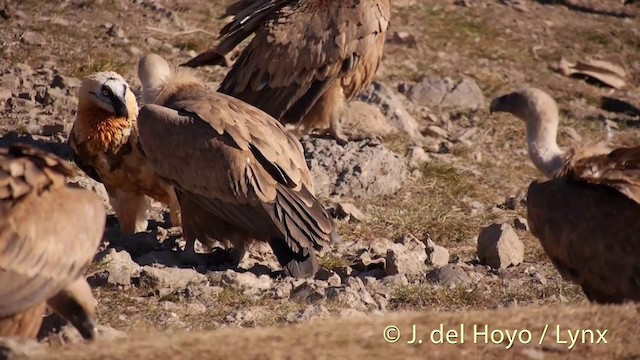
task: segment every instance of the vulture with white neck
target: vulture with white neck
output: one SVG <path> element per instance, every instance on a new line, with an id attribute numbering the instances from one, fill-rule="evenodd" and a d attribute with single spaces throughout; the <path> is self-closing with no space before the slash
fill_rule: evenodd
<path id="1" fill-rule="evenodd" d="M 186 68 L 176 73 L 160 55 L 150 54 L 140 60 L 138 68 L 146 104 L 141 108 L 138 119 L 140 147 L 160 177 L 175 187 L 182 211 L 184 235 L 188 244 L 184 251 L 192 251 L 196 238 L 205 244 L 212 239 L 231 242 L 237 251 L 236 262 L 241 260 L 246 245 L 255 240 L 267 242 L 287 275 L 295 277 L 313 277 L 319 269 L 316 253 L 337 237 L 333 221 L 314 195 L 314 188 L 301 143 L 278 122 L 266 113 L 242 101 L 209 88 Z"/>
<path id="2" fill-rule="evenodd" d="M 559 118 L 558 108 L 554 99 L 544 91 L 534 88 L 527 88 L 495 98 L 490 105 L 490 112 L 508 112 L 525 121 L 529 155 L 535 166 L 550 179 L 532 182 L 527 192 L 527 211 L 531 233 L 539 239 L 547 255 L 563 277 L 580 285 L 590 301 L 601 303 L 618 303 L 640 300 L 640 146 L 614 149 L 602 144 L 564 150 L 559 147 L 556 141 Z"/>

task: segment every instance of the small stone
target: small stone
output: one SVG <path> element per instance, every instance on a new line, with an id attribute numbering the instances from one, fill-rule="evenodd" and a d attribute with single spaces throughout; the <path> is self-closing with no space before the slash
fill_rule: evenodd
<path id="1" fill-rule="evenodd" d="M 481 231 L 478 237 L 478 242 L 477 253 L 478 257 L 482 263 L 490 266 L 495 269 L 503 269 L 509 266 L 520 264 L 524 259 L 524 246 L 513 229 L 509 224 L 492 224 Z"/>
<path id="2" fill-rule="evenodd" d="M 208 281 L 206 276 L 191 269 L 161 267 L 144 266 L 140 274 L 140 283 L 156 289 L 172 289 L 172 290 L 185 288 L 193 285 L 206 284 Z"/>
<path id="3" fill-rule="evenodd" d="M 21 40 L 21 42 L 26 45 L 40 46 L 45 44 L 43 43 L 45 43 L 41 35 L 37 33 L 31 31 L 27 31 L 22 35 Z"/>
<path id="4" fill-rule="evenodd" d="M 291 292 L 290 299 L 295 302 L 302 303 L 312 304 L 324 301 L 326 297 L 325 293 L 316 286 L 312 284 L 306 282 L 294 288 Z"/>
<path id="5" fill-rule="evenodd" d="M 395 288 L 408 285 L 409 283 L 408 279 L 407 278 L 404 274 L 396 274 L 398 275 L 393 275 L 384 277 L 382 280 L 382 284 L 388 287 Z"/>
<path id="6" fill-rule="evenodd" d="M 350 203 L 338 203 L 335 210 L 335 214 L 338 219 L 343 219 L 347 221 L 351 219 L 358 221 L 365 221 L 366 217 L 363 212 L 354 205 Z"/>
<path id="7" fill-rule="evenodd" d="M 113 247 L 107 250 L 97 255 L 96 263 L 98 263 L 101 270 L 87 279 L 89 283 L 95 286 L 117 286 L 126 288 L 131 286 L 131 279 L 138 277 L 141 271 L 141 267 L 132 260 L 130 255 L 125 251 L 116 251 Z"/>
<path id="8" fill-rule="evenodd" d="M 81 84 L 81 80 L 77 78 L 73 77 L 69 77 L 60 75 L 55 75 L 50 85 L 51 87 L 55 88 L 66 89 L 75 88 L 79 88 Z"/>
<path id="9" fill-rule="evenodd" d="M 8 100 L 12 97 L 12 91 L 6 88 L 0 88 L 0 102 L 4 102 Z"/>
<path id="10" fill-rule="evenodd" d="M 432 270 L 427 276 L 427 280 L 447 286 L 457 286 L 466 284 L 470 282 L 471 280 L 470 276 L 460 266 L 453 264 L 448 264 L 442 267 Z"/>
<path id="11" fill-rule="evenodd" d="M 108 36 L 119 38 L 124 38 L 125 34 L 124 31 L 121 27 L 116 25 L 113 25 L 108 28 L 107 33 Z"/>
<path id="12" fill-rule="evenodd" d="M 425 244 L 411 235 L 407 235 L 392 245 L 390 249 L 387 250 L 386 259 L 386 274 L 389 275 L 404 274 L 407 276 L 416 276 L 423 275 L 426 271 L 426 266 L 425 262 L 427 257 Z"/>
<path id="13" fill-rule="evenodd" d="M 240 289 L 265 290 L 271 288 L 272 284 L 272 281 L 270 277 L 266 275 L 257 276 L 250 272 L 238 272 L 231 270 L 227 270 L 222 274 L 221 281 L 222 286 Z"/>
<path id="14" fill-rule="evenodd" d="M 514 220 L 514 227 L 516 230 L 525 231 L 529 231 L 529 227 L 527 219 L 520 217 L 519 217 Z"/>
<path id="15" fill-rule="evenodd" d="M 410 146 L 407 151 L 406 156 L 408 160 L 408 163 L 411 168 L 416 168 L 420 166 L 425 163 L 429 162 L 430 158 L 422 146 Z"/>
<path id="16" fill-rule="evenodd" d="M 405 31 L 399 32 L 395 31 L 397 32 L 394 32 L 389 40 L 393 43 L 397 44 L 406 45 L 410 48 L 416 48 L 417 46 L 417 41 L 415 36 Z"/>
<path id="17" fill-rule="evenodd" d="M 427 262 L 431 264 L 432 266 L 437 267 L 441 267 L 449 263 L 449 251 L 445 248 L 441 246 L 436 244 L 429 237 L 426 244 Z"/>

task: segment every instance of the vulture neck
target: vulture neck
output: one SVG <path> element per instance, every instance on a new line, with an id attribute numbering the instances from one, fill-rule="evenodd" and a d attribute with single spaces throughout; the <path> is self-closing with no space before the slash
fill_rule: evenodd
<path id="1" fill-rule="evenodd" d="M 545 114 L 538 114 L 533 118 L 526 118 L 527 130 L 528 153 L 530 158 L 536 167 L 548 177 L 553 178 L 563 167 L 565 160 L 565 152 L 559 148 L 556 139 L 559 119 L 557 114 L 543 113 Z"/>

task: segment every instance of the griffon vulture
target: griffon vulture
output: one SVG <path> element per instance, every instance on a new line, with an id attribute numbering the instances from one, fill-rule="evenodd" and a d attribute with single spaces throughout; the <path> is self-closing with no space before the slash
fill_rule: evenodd
<path id="1" fill-rule="evenodd" d="M 527 88 L 496 98 L 491 102 L 490 112 L 509 112 L 525 122 L 529 155 L 532 161 L 550 180 L 542 182 L 534 181 L 529 187 L 527 197 L 527 213 L 532 234 L 540 240 L 543 248 L 563 277 L 580 285 L 590 301 L 602 303 L 616 303 L 640 300 L 640 210 L 640 147 L 612 149 L 602 144 L 567 150 L 560 149 L 556 141 L 559 116 L 557 105 L 553 98 L 541 90 L 534 88 Z"/>
<path id="2" fill-rule="evenodd" d="M 191 67 L 220 63 L 224 56 L 251 34 L 255 34 L 220 85 L 219 91 L 242 100 L 259 108 L 283 123 L 297 124 L 296 133 L 302 135 L 316 129 L 327 132 L 342 145 L 356 137 L 345 135 L 342 130 L 340 120 L 345 114 L 345 103 L 367 88 L 377 71 L 381 61 L 386 32 L 390 19 L 390 0 L 240 0 L 230 5 L 225 13 L 235 18 L 220 31 L 220 40 L 216 47 L 201 54 L 183 65 Z"/>
<path id="3" fill-rule="evenodd" d="M 192 252 L 195 236 L 201 240 L 214 239 L 232 242 L 237 250 L 237 262 L 243 257 L 245 245 L 252 240 L 269 242 L 279 262 L 289 276 L 300 277 L 314 276 L 318 269 L 316 253 L 336 236 L 333 221 L 315 197 L 312 180 L 300 142 L 278 122 L 266 113 L 233 97 L 209 89 L 186 69 L 174 74 L 167 62 L 158 55 L 152 54 L 140 59 L 139 70 L 146 104 L 142 107 L 138 118 L 141 148 L 160 176 L 175 187 L 182 209 L 184 235 L 188 241 L 187 248 Z"/>
<path id="4" fill-rule="evenodd" d="M 87 190 L 67 187 L 65 178 L 74 172 L 55 156 L 25 145 L 16 144 L 6 148 L 0 148 L 0 336 L 35 337 L 41 325 L 43 313 L 47 305 L 74 325 L 85 339 L 93 339 L 94 333 L 95 300 L 90 288 L 83 276 L 90 264 L 101 240 L 106 220 L 106 213 L 99 198 Z"/>

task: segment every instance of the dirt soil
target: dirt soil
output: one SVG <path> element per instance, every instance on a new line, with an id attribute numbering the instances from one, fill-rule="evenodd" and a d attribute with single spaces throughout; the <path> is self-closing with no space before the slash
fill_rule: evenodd
<path id="1" fill-rule="evenodd" d="M 428 141 L 421 143 L 430 160 L 412 168 L 410 180 L 395 194 L 353 199 L 325 198 L 326 203 L 349 201 L 368 215 L 363 221 L 338 221 L 339 230 L 346 243 L 365 244 L 380 238 L 391 240 L 411 234 L 422 242 L 428 238 L 449 251 L 452 263 L 464 264 L 474 280 L 460 286 L 438 286 L 420 279 L 385 286 L 385 306 L 358 308 L 342 300 L 323 303 L 320 316 L 291 316 L 317 305 L 295 302 L 269 292 L 251 294 L 231 288 L 194 294 L 194 290 L 169 292 L 143 286 L 93 288 L 99 304 L 98 322 L 125 335 L 87 345 L 66 339 L 55 342 L 36 358 L 106 359 L 111 358 L 223 358 L 272 359 L 303 357 L 318 358 L 486 358 L 640 358 L 637 306 L 591 307 L 579 288 L 559 277 L 537 240 L 524 229 L 515 230 L 526 248 L 523 263 L 503 270 L 486 269 L 476 261 L 476 240 L 481 229 L 493 223 L 511 223 L 527 216 L 523 201 L 528 184 L 540 175 L 527 159 L 523 124 L 509 115 L 489 115 L 487 109 L 490 98 L 528 84 L 547 90 L 558 102 L 561 110 L 560 146 L 570 146 L 605 139 L 607 123 L 615 145 L 638 145 L 640 108 L 640 6 L 615 0 L 534 1 L 530 0 L 395 0 L 384 58 L 377 80 L 394 89 Z M 38 83 L 57 74 L 80 80 L 92 71 L 117 70 L 137 89 L 136 64 L 142 53 L 157 52 L 176 66 L 209 47 L 225 20 L 221 15 L 231 1 L 199 0 L 68 0 L 62 1 L 10 0 L 0 1 L 0 75 L 16 76 L 15 86 L 0 82 L 0 103 L 5 103 L 0 124 L 1 141 L 27 140 L 42 143 L 62 156 L 69 155 L 63 144 L 75 116 L 74 87 L 65 85 L 52 101 L 39 99 Z M 490 328 L 529 329 L 534 337 L 530 346 L 480 345 L 469 342 L 462 345 L 407 345 L 404 334 L 413 322 L 420 328 L 466 325 L 469 335 L 472 324 L 487 324 Z M 487 107 L 455 111 L 417 103 L 401 93 L 426 77 L 474 80 L 482 91 Z M 552 69 L 562 57 L 572 61 L 593 57 L 619 63 L 627 70 L 626 87 L 616 90 L 560 74 Z M 571 350 L 548 339 L 542 346 L 534 345 L 547 322 L 570 330 L 607 329 L 608 344 L 577 345 Z M 414 141 L 397 134 L 384 137 L 384 146 L 403 157 Z M 343 253 L 330 251 L 320 261 L 326 270 L 348 266 Z M 386 344 L 382 337 L 384 327 L 397 323 L 404 335 L 398 343 Z M 211 67 L 196 71 L 209 82 L 219 82 L 227 69 Z M 107 239 L 118 231 L 113 218 L 108 222 Z M 161 211 L 155 219 L 162 225 Z M 98 263 L 91 273 L 101 271 Z"/>

